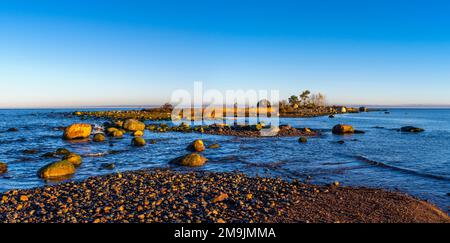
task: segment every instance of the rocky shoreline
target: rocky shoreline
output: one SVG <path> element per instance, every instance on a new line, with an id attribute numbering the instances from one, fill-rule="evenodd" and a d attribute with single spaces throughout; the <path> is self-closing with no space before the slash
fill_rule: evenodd
<path id="1" fill-rule="evenodd" d="M 295 222 L 310 223 L 449 223 L 450 219 L 447 214 L 430 204 L 400 193 L 375 189 L 342 187 L 336 182 L 328 186 L 319 186 L 304 184 L 297 181 L 290 182 L 272 178 L 250 177 L 237 173 L 181 172 L 165 169 L 141 170 L 93 177 L 77 182 L 69 182 L 27 190 L 12 190 L 0 195 L 0 222 L 9 223 L 65 222 L 76 223 L 108 223 L 117 222 L 122 223 L 135 222 L 158 223 L 162 222 L 175 223 L 256 223 L 260 222 L 289 223 Z"/>

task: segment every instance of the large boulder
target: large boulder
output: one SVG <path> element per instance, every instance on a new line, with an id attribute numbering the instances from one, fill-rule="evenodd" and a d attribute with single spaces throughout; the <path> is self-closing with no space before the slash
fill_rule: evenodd
<path id="1" fill-rule="evenodd" d="M 128 131 L 133 131 L 133 132 L 137 131 L 141 131 L 145 130 L 145 125 L 144 123 L 134 119 L 129 119 L 125 121 L 123 125 L 123 128 Z"/>
<path id="2" fill-rule="evenodd" d="M 354 128 L 350 125 L 339 124 L 335 126 L 334 126 L 332 130 L 332 133 L 335 134 L 340 134 L 338 135 L 347 134 L 353 134 L 355 132 Z"/>
<path id="3" fill-rule="evenodd" d="M 76 167 L 81 165 L 82 163 L 82 159 L 80 155 L 73 153 L 71 153 L 69 154 L 65 156 L 64 156 L 63 160 L 69 161 L 71 163 Z"/>
<path id="4" fill-rule="evenodd" d="M 71 162 L 63 160 L 64 161 L 55 162 L 47 165 L 42 168 L 38 171 L 38 176 L 41 178 L 46 179 L 59 178 L 69 176 L 75 173 L 76 169 L 74 165 Z"/>
<path id="5" fill-rule="evenodd" d="M 3 174 L 7 172 L 8 170 L 7 164 L 5 163 L 0 162 L 0 174 Z"/>
<path id="6" fill-rule="evenodd" d="M 203 141 L 199 139 L 196 140 L 190 144 L 187 148 L 189 151 L 196 152 L 201 152 L 205 150 L 205 147 Z"/>
<path id="7" fill-rule="evenodd" d="M 169 162 L 170 164 L 174 164 L 183 166 L 196 167 L 203 166 L 208 160 L 200 154 L 196 153 L 192 153 L 187 155 L 179 157 Z"/>
<path id="8" fill-rule="evenodd" d="M 88 138 L 90 135 L 92 130 L 92 126 L 89 124 L 75 124 L 68 126 L 64 131 L 64 139 L 69 140 L 77 139 L 81 139 Z"/>
<path id="9" fill-rule="evenodd" d="M 407 127 L 403 127 L 399 130 L 402 132 L 404 132 L 417 133 L 426 131 L 424 129 L 411 126 L 405 126 Z"/>

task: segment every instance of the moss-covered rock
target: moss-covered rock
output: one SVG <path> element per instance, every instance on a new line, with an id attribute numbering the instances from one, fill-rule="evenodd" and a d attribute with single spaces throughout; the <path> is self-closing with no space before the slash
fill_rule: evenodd
<path id="1" fill-rule="evenodd" d="M 76 167 L 81 165 L 82 163 L 82 159 L 80 155 L 73 153 L 71 153 L 69 154 L 65 156 L 64 156 L 63 160 L 69 161 L 71 163 Z"/>
<path id="2" fill-rule="evenodd" d="M 170 164 L 174 164 L 182 166 L 196 167 L 203 166 L 208 160 L 200 154 L 196 153 L 192 153 L 184 156 L 180 157 L 179 157 L 169 162 Z"/>
<path id="3" fill-rule="evenodd" d="M 88 138 L 90 135 L 92 130 L 92 126 L 89 124 L 73 124 L 64 129 L 66 130 L 64 132 L 63 138 L 67 140 L 80 139 Z"/>
<path id="4" fill-rule="evenodd" d="M 353 134 L 355 130 L 354 129 L 351 125 L 337 124 L 339 125 L 334 126 L 331 133 L 340 135 L 345 134 Z"/>
<path id="5" fill-rule="evenodd" d="M 3 174 L 7 172 L 8 171 L 8 167 L 6 163 L 0 162 L 0 174 Z"/>
<path id="6" fill-rule="evenodd" d="M 187 148 L 187 150 L 194 152 L 201 152 L 205 150 L 205 147 L 203 141 L 199 139 L 196 140 L 190 144 Z"/>
<path id="7" fill-rule="evenodd" d="M 106 139 L 104 134 L 102 133 L 98 133 L 94 135 L 93 140 L 95 142 L 102 142 L 106 140 L 104 139 Z"/>
<path id="8" fill-rule="evenodd" d="M 64 161 L 55 162 L 47 165 L 42 168 L 38 171 L 38 175 L 40 178 L 47 179 L 59 178 L 68 176 L 73 174 L 77 171 L 75 167 L 71 162 L 63 160 Z"/>
<path id="9" fill-rule="evenodd" d="M 141 131 L 145 130 L 145 125 L 144 123 L 134 119 L 129 119 L 125 121 L 123 125 L 123 128 L 128 131 L 133 131 L 133 132 L 137 131 Z"/>
<path id="10" fill-rule="evenodd" d="M 130 143 L 134 146 L 141 147 L 146 145 L 146 143 L 145 139 L 144 139 L 141 137 L 136 137 L 132 139 L 132 143 Z"/>

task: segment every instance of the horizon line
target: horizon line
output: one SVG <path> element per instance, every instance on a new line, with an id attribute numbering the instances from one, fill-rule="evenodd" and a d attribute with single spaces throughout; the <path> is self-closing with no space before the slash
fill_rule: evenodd
<path id="1" fill-rule="evenodd" d="M 96 105 L 90 106 L 49 106 L 27 107 L 0 107 L 0 110 L 21 110 L 44 109 L 131 109 L 142 108 L 140 109 L 147 108 L 157 108 L 163 105 L 159 105 L 100 105 L 94 106 Z M 328 106 L 338 106 L 353 107 L 358 108 L 356 107 L 379 108 L 408 108 L 415 109 L 413 108 L 420 109 L 418 108 L 429 109 L 450 108 L 450 104 L 448 105 L 445 104 L 441 105 L 416 104 L 392 105 L 380 105 L 358 104 L 334 104 Z"/>

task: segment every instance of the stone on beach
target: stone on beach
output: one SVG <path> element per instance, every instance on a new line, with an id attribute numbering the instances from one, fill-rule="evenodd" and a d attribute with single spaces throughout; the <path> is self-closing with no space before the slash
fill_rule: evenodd
<path id="1" fill-rule="evenodd" d="M 80 139 L 88 138 L 90 135 L 92 130 L 92 126 L 89 124 L 73 124 L 65 128 L 65 129 L 63 137 L 67 140 Z"/>
<path id="2" fill-rule="evenodd" d="M 144 139 L 141 137 L 136 137 L 132 139 L 132 145 L 134 146 L 141 147 L 146 145 L 146 143 L 145 139 Z"/>
<path id="3" fill-rule="evenodd" d="M 354 128 L 350 125 L 339 124 L 335 126 L 334 126 L 331 133 L 340 135 L 345 134 L 351 134 L 355 132 Z"/>
<path id="4" fill-rule="evenodd" d="M 194 152 L 201 152 L 205 150 L 205 147 L 203 141 L 199 139 L 196 140 L 190 144 L 187 148 L 187 150 Z"/>
<path id="5" fill-rule="evenodd" d="M 7 164 L 6 163 L 0 162 L 0 174 L 3 174 L 7 172 L 8 170 Z"/>
<path id="6" fill-rule="evenodd" d="M 144 123 L 134 119 L 129 119 L 124 122 L 123 127 L 125 130 L 134 132 L 137 131 L 141 131 L 145 130 L 145 125 Z"/>
<path id="7" fill-rule="evenodd" d="M 192 153 L 187 155 L 179 157 L 169 162 L 170 164 L 174 164 L 184 166 L 193 167 L 197 167 L 202 166 L 209 160 L 200 154 L 196 153 Z"/>
<path id="8" fill-rule="evenodd" d="M 76 169 L 74 165 L 70 162 L 65 160 L 61 161 L 57 162 L 51 163 L 45 166 L 38 171 L 38 176 L 41 178 L 46 179 L 59 178 L 71 175 L 75 173 Z"/>

